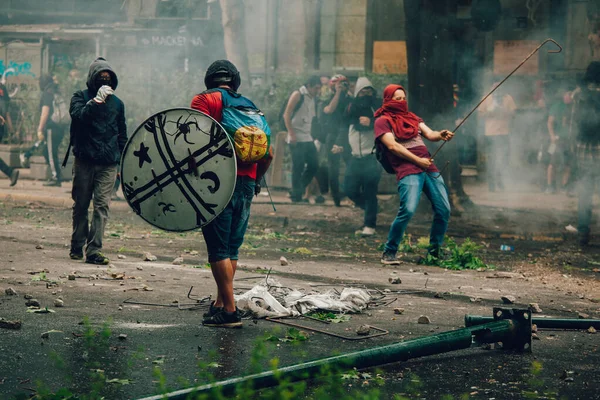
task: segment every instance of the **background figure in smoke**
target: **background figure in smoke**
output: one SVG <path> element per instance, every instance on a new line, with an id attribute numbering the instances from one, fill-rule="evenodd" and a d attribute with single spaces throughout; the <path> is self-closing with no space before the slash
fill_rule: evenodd
<path id="1" fill-rule="evenodd" d="M 364 220 L 363 227 L 355 233 L 365 236 L 371 236 L 375 234 L 378 207 L 377 196 L 378 187 L 381 176 L 381 167 L 372 151 L 374 144 L 373 130 L 374 126 L 374 113 L 381 105 L 381 100 L 376 98 L 376 92 L 368 78 L 360 77 L 357 82 L 354 90 L 355 97 L 351 102 L 346 113 L 347 122 L 349 126 L 348 133 L 352 157 L 349 160 L 346 170 L 344 185 L 344 190 L 346 194 L 356 205 L 364 210 Z"/>
<path id="2" fill-rule="evenodd" d="M 578 208 L 578 229 L 580 245 L 585 246 L 590 242 L 590 228 L 592 216 L 593 196 L 596 184 L 600 175 L 600 62 L 596 61 L 589 64 L 583 79 L 583 86 L 580 94 L 575 94 L 575 99 L 580 98 L 575 104 L 575 120 L 577 124 L 576 150 L 577 154 L 579 179 L 578 186 L 579 201 Z"/>
<path id="3" fill-rule="evenodd" d="M 316 76 L 311 76 L 304 85 L 291 94 L 284 112 L 283 117 L 288 134 L 287 141 L 290 147 L 292 159 L 292 181 L 291 198 L 292 202 L 299 202 L 304 201 L 302 197 L 306 188 L 315 176 L 318 166 L 318 161 L 317 150 L 312 133 L 316 118 L 316 108 L 315 103 L 321 88 L 320 78 Z"/>
<path id="4" fill-rule="evenodd" d="M 60 95 L 59 90 L 58 81 L 56 76 L 42 76 L 40 79 L 40 89 L 42 93 L 39 106 L 40 112 L 40 118 L 37 133 L 38 142 L 41 143 L 45 142 L 44 155 L 47 163 L 50 167 L 51 173 L 51 179 L 43 185 L 45 186 L 61 186 L 61 176 L 60 163 L 58 155 L 58 150 L 65 133 L 69 119 L 68 114 L 67 104 Z M 31 151 L 25 153 L 26 158 L 31 157 Z"/>
<path id="5" fill-rule="evenodd" d="M 74 156 L 72 197 L 74 201 L 73 210 L 73 230 L 71 240 L 70 258 L 77 260 L 83 259 L 83 251 L 85 246 L 85 262 L 104 265 L 109 264 L 109 259 L 101 253 L 103 236 L 108 217 L 110 200 L 117 173 L 117 167 L 127 140 L 127 135 L 124 103 L 113 93 L 118 85 L 117 75 L 103 57 L 98 57 L 90 66 L 87 82 L 87 89 L 75 92 L 71 100 L 70 113 L 72 119 L 71 128 L 71 140 Z M 93 218 L 90 227 L 88 223 L 88 208 L 93 198 Z"/>
<path id="6" fill-rule="evenodd" d="M 557 187 L 558 174 L 562 171 L 561 188 L 567 190 L 567 185 L 569 181 L 571 172 L 570 165 L 570 160 L 572 156 L 570 151 L 572 138 L 569 137 L 569 131 L 572 115 L 571 111 L 572 107 L 570 94 L 562 84 L 561 86 L 551 88 L 551 92 L 549 98 L 551 101 L 547 121 L 547 127 L 550 139 L 548 150 L 550 157 L 549 164 L 547 168 L 546 181 L 547 186 L 546 193 L 556 193 Z"/>
<path id="7" fill-rule="evenodd" d="M 397 215 L 391 226 L 381 259 L 381 263 L 387 265 L 399 265 L 400 261 L 395 256 L 410 221 L 416 210 L 423 192 L 427 195 L 432 205 L 434 217 L 430 235 L 429 255 L 439 259 L 450 215 L 450 206 L 447 189 L 443 179 L 424 143 L 422 136 L 431 141 L 450 140 L 455 135 L 448 130 L 434 131 L 427 126 L 421 118 L 409 111 L 404 88 L 398 84 L 385 87 L 382 107 L 375 112 L 375 140 L 379 140 L 388 150 L 385 155 L 396 173 L 400 205 Z"/>
<path id="8" fill-rule="evenodd" d="M 341 161 L 345 153 L 350 154 L 348 141 L 347 126 L 344 115 L 351 98 L 348 92 L 349 88 L 349 82 L 345 76 L 338 74 L 332 77 L 330 81 L 330 87 L 334 92 L 328 101 L 324 102 L 322 123 L 321 128 L 326 136 L 325 148 L 328 153 L 328 175 L 330 192 L 335 205 L 339 207 L 342 196 L 339 183 L 340 167 Z"/>
<path id="9" fill-rule="evenodd" d="M 509 164 L 509 158 L 510 148 L 509 135 L 516 108 L 515 102 L 511 96 L 507 94 L 498 94 L 497 90 L 482 104 L 479 110 L 479 115 L 484 118 L 484 130 L 487 162 L 486 169 L 489 190 L 493 192 L 497 189 L 503 190 L 507 171 Z M 494 87 L 499 83 L 494 83 Z"/>
<path id="10" fill-rule="evenodd" d="M 0 140 L 2 140 L 6 134 L 12 132 L 12 123 L 9 111 L 10 98 L 6 86 L 0 82 Z M 0 158 L 0 170 L 10 178 L 10 186 L 14 186 L 17 182 L 19 175 L 19 171 L 10 167 Z"/>

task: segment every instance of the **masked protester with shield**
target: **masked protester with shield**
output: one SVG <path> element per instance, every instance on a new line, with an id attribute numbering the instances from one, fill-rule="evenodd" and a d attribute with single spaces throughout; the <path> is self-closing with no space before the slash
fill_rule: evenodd
<path id="1" fill-rule="evenodd" d="M 576 151 L 577 155 L 579 175 L 578 192 L 579 197 L 578 212 L 578 225 L 579 241 L 582 246 L 588 245 L 590 240 L 590 227 L 592 218 L 593 196 L 596 184 L 600 175 L 599 169 L 600 161 L 600 62 L 596 61 L 589 64 L 583 79 L 582 92 L 575 95 L 575 114 L 574 121 L 577 121 Z"/>
<path id="2" fill-rule="evenodd" d="M 239 249 L 242 244 L 249 220 L 252 197 L 260 192 L 260 182 L 270 165 L 273 155 L 273 151 L 266 141 L 265 156 L 254 162 L 243 161 L 237 148 L 238 144 L 234 139 L 236 145 L 237 173 L 233 196 L 223 211 L 202 229 L 208 252 L 208 258 L 218 291 L 216 300 L 210 305 L 209 310 L 204 316 L 203 325 L 211 327 L 238 328 L 242 327 L 241 317 L 236 307 L 233 294 L 233 281 L 237 266 Z M 240 75 L 236 67 L 227 60 L 217 60 L 207 70 L 204 81 L 207 91 L 196 95 L 191 102 L 191 108 L 203 112 L 222 124 L 229 133 L 230 131 L 226 123 L 232 116 L 236 109 L 251 109 L 255 115 L 263 115 L 250 100 L 236 92 L 241 84 Z M 269 126 L 263 125 L 260 130 L 254 127 L 253 131 L 267 131 Z"/>
<path id="3" fill-rule="evenodd" d="M 431 141 L 450 140 L 455 135 L 448 130 L 434 131 L 427 126 L 420 117 L 409 111 L 404 87 L 392 84 L 385 87 L 383 105 L 375 113 L 375 141 L 379 140 L 385 146 L 387 159 L 395 171 L 400 199 L 399 211 L 391 226 L 380 263 L 387 265 L 400 265 L 396 254 L 410 220 L 416 211 L 422 193 L 424 192 L 431 202 L 434 215 L 430 236 L 429 254 L 436 258 L 440 257 L 441 248 L 448 224 L 450 213 L 450 205 L 446 186 L 423 141 L 422 136 Z"/>
<path id="4" fill-rule="evenodd" d="M 73 228 L 70 253 L 71 259 L 79 260 L 83 259 L 85 245 L 85 262 L 102 265 L 109 264 L 109 259 L 101 253 L 103 236 L 108 217 L 111 195 L 117 174 L 117 168 L 122 153 L 127 141 L 127 134 L 124 104 L 114 93 L 118 84 L 117 75 L 104 58 L 98 57 L 90 66 L 87 81 L 87 89 L 75 92 L 71 100 L 70 107 L 71 122 L 70 139 L 74 156 L 72 197 L 74 201 L 73 210 Z M 93 199 L 93 215 L 90 226 L 88 222 L 88 208 Z"/>

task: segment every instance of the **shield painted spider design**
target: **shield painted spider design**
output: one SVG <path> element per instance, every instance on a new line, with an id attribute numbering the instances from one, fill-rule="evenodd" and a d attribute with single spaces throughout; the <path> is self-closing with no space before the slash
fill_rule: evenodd
<path id="1" fill-rule="evenodd" d="M 189 141 L 188 136 L 191 132 L 190 126 L 195 126 L 197 130 L 201 131 L 196 118 L 190 115 L 182 122 L 183 115 L 178 118 L 178 121 L 167 121 L 176 125 L 176 133 L 167 133 L 171 136 L 175 136 L 173 143 L 175 144 L 178 138 L 183 135 L 184 141 L 189 144 L 196 144 Z"/>

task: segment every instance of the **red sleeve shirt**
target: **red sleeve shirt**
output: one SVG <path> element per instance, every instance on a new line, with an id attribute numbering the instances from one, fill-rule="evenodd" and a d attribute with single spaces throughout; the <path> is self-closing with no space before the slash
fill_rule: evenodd
<path id="1" fill-rule="evenodd" d="M 220 91 L 214 91 L 209 93 L 204 93 L 196 95 L 192 100 L 191 104 L 191 108 L 207 114 L 220 123 L 222 120 L 222 112 L 223 108 L 222 103 L 222 95 Z M 256 180 L 257 168 L 257 163 L 245 164 L 238 162 L 237 165 L 237 176 L 247 176 Z"/>
<path id="2" fill-rule="evenodd" d="M 415 164 L 407 160 L 397 156 L 388 151 L 387 156 L 396 173 L 396 177 L 398 181 L 409 175 L 425 172 L 431 173 L 439 171 L 436 167 L 433 162 L 426 172 Z M 387 119 L 383 118 L 377 118 L 374 125 L 375 141 L 385 134 L 389 132 L 393 133 L 392 127 Z M 412 153 L 421 158 L 431 158 L 430 153 L 425 145 L 421 145 L 421 146 L 406 148 Z"/>

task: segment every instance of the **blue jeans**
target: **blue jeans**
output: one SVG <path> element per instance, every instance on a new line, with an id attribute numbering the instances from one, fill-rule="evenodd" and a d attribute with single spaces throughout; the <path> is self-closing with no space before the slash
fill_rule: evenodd
<path id="1" fill-rule="evenodd" d="M 362 157 L 351 157 L 346 170 L 344 185 L 344 192 L 356 205 L 365 210 L 363 226 L 372 228 L 376 227 L 378 204 L 377 195 L 378 187 L 381 175 L 381 168 L 374 155 L 369 155 Z"/>
<path id="2" fill-rule="evenodd" d="M 223 211 L 214 219 L 208 224 L 202 228 L 204 238 L 207 246 L 208 258 L 209 263 L 228 259 L 237 260 L 239 249 L 242 245 L 245 233 L 247 228 L 250 215 L 250 208 L 255 189 L 255 180 L 251 178 L 238 175 L 233 195 L 229 203 Z"/>
<path id="3" fill-rule="evenodd" d="M 395 254 L 404 235 L 409 222 L 416 211 L 421 197 L 421 193 L 424 192 L 431 202 L 434 214 L 434 218 L 430 234 L 430 253 L 438 250 L 442 245 L 447 228 L 450 215 L 450 205 L 447 190 L 442 177 L 438 173 L 430 174 L 424 172 L 417 174 L 409 175 L 401 179 L 398 183 L 398 189 L 400 200 L 400 205 L 398 213 L 390 228 L 387 241 L 384 248 L 384 252 Z"/>

